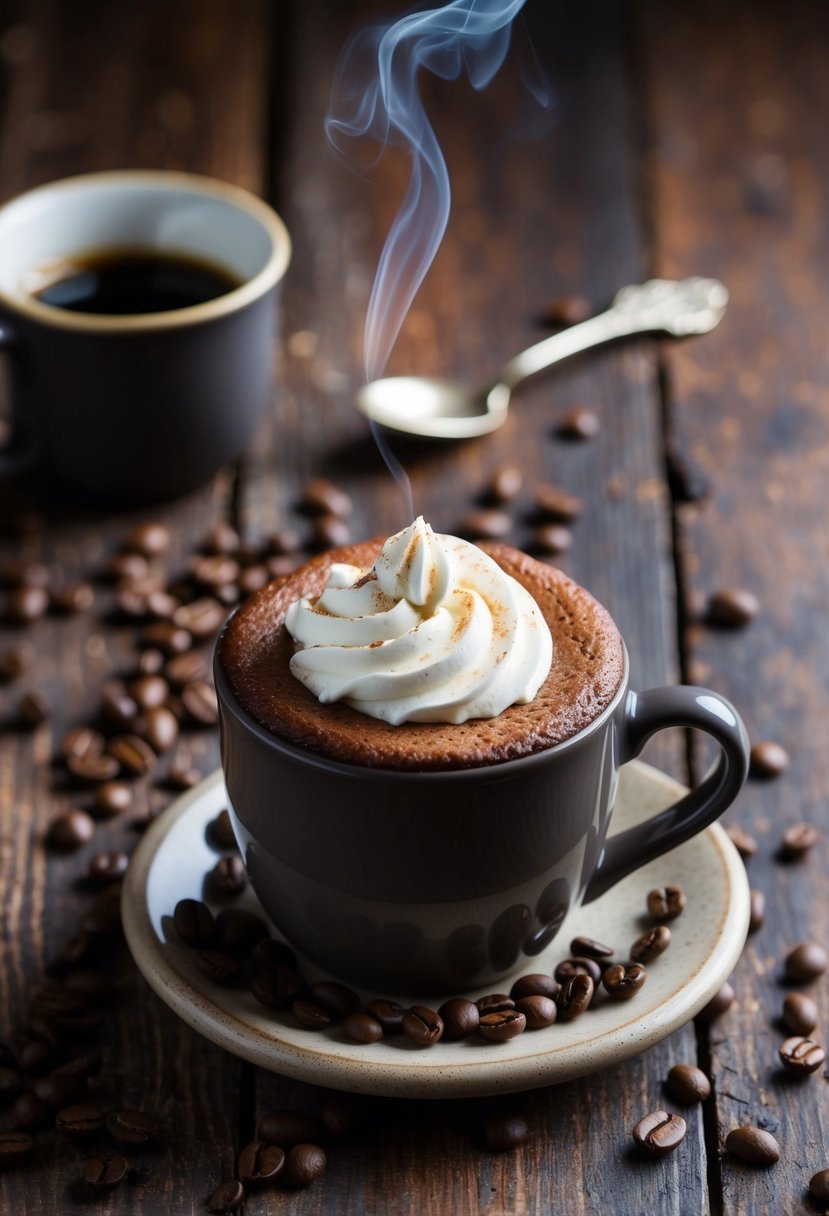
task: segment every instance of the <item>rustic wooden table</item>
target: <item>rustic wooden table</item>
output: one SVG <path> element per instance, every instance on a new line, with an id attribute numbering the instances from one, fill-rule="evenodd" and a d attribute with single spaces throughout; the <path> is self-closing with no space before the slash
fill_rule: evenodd
<path id="1" fill-rule="evenodd" d="M 728 817 L 757 836 L 750 883 L 767 895 L 768 917 L 734 973 L 738 1003 L 711 1028 L 690 1024 L 644 1055 L 594 1077 L 526 1096 L 533 1137 L 514 1154 L 484 1153 L 471 1134 L 477 1103 L 368 1101 L 357 1133 L 334 1151 L 324 1180 L 280 1202 L 299 1213 L 791 1213 L 811 1210 L 805 1189 L 811 1173 L 828 1165 L 829 1106 L 824 1076 L 784 1085 L 776 1067 L 781 957 L 791 943 L 827 932 L 826 844 L 800 864 L 784 866 L 774 856 L 783 827 L 804 820 L 827 824 L 829 653 L 823 632 L 829 585 L 825 484 L 829 462 L 829 373 L 825 303 L 829 293 L 829 170 L 824 117 L 829 107 L 829 9 L 803 0 L 735 5 L 634 0 L 627 5 L 528 2 L 527 19 L 557 99 L 555 123 L 528 142 L 513 136 L 526 102 L 513 64 L 481 95 L 462 84 L 423 81 L 455 186 L 449 231 L 394 354 L 392 368 L 485 379 L 499 361 L 541 335 L 536 313 L 549 298 L 577 291 L 601 307 L 619 286 L 652 275 L 712 274 L 725 280 L 733 297 L 725 323 L 709 337 L 678 345 L 639 340 L 583 358 L 527 390 L 502 431 L 464 446 L 400 448 L 419 509 L 440 529 L 453 531 L 495 466 L 510 460 L 524 469 L 526 492 L 515 512 L 514 543 L 529 542 L 523 511 L 537 483 L 552 481 L 587 498 L 565 566 L 609 607 L 627 639 L 637 686 L 684 680 L 709 684 L 737 702 L 754 739 L 777 738 L 792 752 L 791 770 L 778 782 L 751 782 Z M 405 161 L 391 156 L 364 179 L 330 155 L 321 129 L 337 55 L 355 21 L 383 5 L 329 0 L 142 0 L 7 0 L 0 37 L 0 191 L 4 197 L 65 174 L 121 166 L 179 167 L 238 182 L 275 202 L 293 235 L 276 403 L 246 459 L 188 498 L 151 511 L 96 516 L 42 505 L 26 484 L 2 489 L 2 554 L 45 562 L 55 583 L 95 572 L 137 521 L 162 517 L 174 533 L 169 570 L 181 569 L 212 523 L 227 519 L 251 539 L 298 521 L 294 505 L 307 476 L 330 475 L 353 495 L 355 537 L 402 526 L 404 505 L 352 403 L 361 376 L 360 335 L 373 267 L 405 181 Z M 95 847 L 131 847 L 137 836 L 125 822 L 101 824 L 93 844 L 64 859 L 44 851 L 43 835 L 56 813 L 77 800 L 55 785 L 50 761 L 65 731 L 94 713 L 101 680 L 128 670 L 135 657 L 135 628 L 109 621 L 110 591 L 98 584 L 92 611 L 3 631 L 3 646 L 24 637 L 36 650 L 30 672 L 0 690 L 1 1035 L 19 1044 L 43 970 L 90 901 L 77 884 Z M 133 1182 L 97 1204 L 102 1212 L 166 1213 L 203 1210 L 204 1196 L 234 1169 L 235 1150 L 250 1137 L 258 1111 L 280 1106 L 316 1107 L 318 1092 L 239 1062 L 189 1031 L 126 965 L 106 1053 L 122 1102 L 157 1112 L 167 1130 L 166 1150 L 141 1159 Z M 682 1149 L 656 1164 L 630 1155 L 630 1127 L 662 1101 L 662 1079 L 676 1061 L 698 1061 L 712 1076 L 714 1095 L 691 1113 Z M 43 1132 L 33 1161 L 0 1177 L 0 1211 L 66 1212 L 84 1155 Z M 761 599 L 761 615 L 744 632 L 716 632 L 700 624 L 699 602 L 723 584 L 750 587 Z M 727 1130 L 748 1121 L 776 1134 L 784 1154 L 774 1169 L 754 1171 L 720 1155 Z M 669 449 L 692 459 L 713 485 L 705 501 L 682 503 L 667 477 Z M 590 443 L 564 443 L 554 435 L 557 417 L 583 403 L 599 412 L 602 431 Z M 32 732 L 12 727 L 21 693 L 40 688 L 54 706 L 50 721 Z M 682 778 L 695 758 L 681 738 L 663 737 L 649 758 Z M 188 751 L 205 773 L 219 760 L 214 731 L 190 737 Z M 829 1001 L 824 979 L 814 986 L 825 1023 Z M 256 1196 L 245 1210 L 264 1211 L 272 1201 Z M 148 786 L 141 805 L 156 805 L 161 795 Z"/>

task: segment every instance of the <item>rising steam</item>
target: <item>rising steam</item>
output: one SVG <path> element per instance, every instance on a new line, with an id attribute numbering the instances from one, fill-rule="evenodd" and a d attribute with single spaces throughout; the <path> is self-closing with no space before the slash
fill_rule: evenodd
<path id="1" fill-rule="evenodd" d="M 332 143 L 343 149 L 346 137 L 370 136 L 383 149 L 389 146 L 403 147 L 411 156 L 411 173 L 405 196 L 382 251 L 366 317 L 364 343 L 364 364 L 367 381 L 382 375 L 390 353 L 414 297 L 433 260 L 446 229 L 450 208 L 450 181 L 445 160 L 416 87 L 420 67 L 444 79 L 457 79 L 463 72 L 477 91 L 487 86 L 501 66 L 509 48 L 512 23 L 526 0 L 453 0 L 442 7 L 411 13 L 392 23 L 373 24 L 358 29 L 348 41 L 339 61 L 326 128 Z M 549 109 L 549 97 L 533 89 L 536 100 Z"/>

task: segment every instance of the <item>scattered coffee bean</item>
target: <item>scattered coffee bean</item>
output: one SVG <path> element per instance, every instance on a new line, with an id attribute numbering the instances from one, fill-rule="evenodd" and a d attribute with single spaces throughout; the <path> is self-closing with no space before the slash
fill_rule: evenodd
<path id="1" fill-rule="evenodd" d="M 214 726 L 218 720 L 218 706 L 216 694 L 213 686 L 204 681 L 195 681 L 184 686 L 181 692 L 181 699 L 190 720 L 200 726 Z"/>
<path id="2" fill-rule="evenodd" d="M 312 544 L 315 549 L 322 550 L 341 547 L 348 544 L 351 538 L 350 529 L 344 520 L 337 515 L 320 515 L 313 522 Z"/>
<path id="3" fill-rule="evenodd" d="M 241 1182 L 246 1186 L 259 1186 L 272 1183 L 281 1173 L 285 1164 L 285 1152 L 280 1146 L 268 1144 L 260 1140 L 252 1140 L 240 1151 L 238 1159 L 238 1171 Z"/>
<path id="4" fill-rule="evenodd" d="M 671 1099 L 679 1105 L 688 1106 L 707 1100 L 711 1092 L 711 1084 L 705 1073 L 698 1067 L 688 1064 L 676 1064 L 669 1070 L 666 1081 L 666 1091 Z"/>
<path id="5" fill-rule="evenodd" d="M 234 1211 L 241 1207 L 245 1199 L 245 1192 L 242 1183 L 235 1179 L 230 1179 L 221 1183 L 207 1198 L 205 1202 L 209 1211 L 216 1213 L 224 1213 Z"/>
<path id="6" fill-rule="evenodd" d="M 595 987 L 600 983 L 602 975 L 602 969 L 594 958 L 587 957 L 576 957 L 563 960 L 557 966 L 554 973 L 554 980 L 561 984 L 578 974 L 590 976 Z"/>
<path id="7" fill-rule="evenodd" d="M 125 584 L 145 578 L 149 573 L 149 564 L 146 558 L 139 554 L 126 552 L 114 554 L 108 559 L 103 573 L 111 581 L 121 584 Z"/>
<path id="8" fill-rule="evenodd" d="M 693 503 L 704 499 L 711 493 L 711 481 L 700 467 L 688 456 L 669 448 L 667 459 L 667 469 L 669 486 L 673 500 L 678 503 Z"/>
<path id="9" fill-rule="evenodd" d="M 174 687 L 181 689 L 189 684 L 202 682 L 206 681 L 209 671 L 206 661 L 198 651 L 192 650 L 187 650 L 169 659 L 164 668 L 164 675 Z"/>
<path id="10" fill-rule="evenodd" d="M 458 997 L 449 999 L 440 1006 L 438 1014 L 444 1025 L 443 1038 L 449 1041 L 457 1041 L 467 1038 L 477 1030 L 480 1020 L 480 1014 L 477 1004 L 466 998 Z"/>
<path id="11" fill-rule="evenodd" d="M 321 1030 L 330 1026 L 333 1020 L 332 1016 L 321 1004 L 309 999 L 300 998 L 294 1000 L 291 1006 L 291 1012 L 296 1020 L 302 1027 L 312 1030 Z M 256 985 L 258 977 L 254 977 L 253 985 Z M 270 979 L 266 973 L 265 980 Z M 255 988 L 253 995 L 257 995 Z"/>
<path id="12" fill-rule="evenodd" d="M 516 1001 L 524 997 L 540 995 L 554 999 L 559 989 L 559 984 L 551 975 L 544 973 L 535 973 L 522 976 L 514 982 L 510 990 L 510 997 Z"/>
<path id="13" fill-rule="evenodd" d="M 748 931 L 751 933 L 757 932 L 763 925 L 765 918 L 765 896 L 759 889 L 751 889 L 750 894 L 750 914 Z"/>
<path id="14" fill-rule="evenodd" d="M 211 872 L 211 880 L 218 891 L 225 895 L 235 896 L 241 893 L 247 885 L 247 873 L 241 857 L 237 854 L 220 858 Z"/>
<path id="15" fill-rule="evenodd" d="M 537 488 L 535 495 L 535 505 L 540 513 L 556 522 L 571 523 L 580 517 L 584 508 L 582 500 L 566 491 L 551 485 L 543 485 Z"/>
<path id="16" fill-rule="evenodd" d="M 661 923 L 672 921 L 681 915 L 687 904 L 687 898 L 681 888 L 675 885 L 666 885 L 665 887 L 652 889 L 647 896 L 647 907 L 649 915 L 655 920 Z"/>
<path id="17" fill-rule="evenodd" d="M 671 940 L 671 931 L 666 925 L 660 924 L 642 934 L 632 945 L 630 951 L 630 957 L 634 962 L 647 965 L 652 962 L 667 950 Z"/>
<path id="18" fill-rule="evenodd" d="M 738 824 L 726 824 L 724 829 L 743 860 L 747 860 L 755 856 L 758 850 L 758 843 L 754 837 Z"/>
<path id="19" fill-rule="evenodd" d="M 685 1120 L 679 1116 L 660 1110 L 652 1112 L 639 1121 L 633 1129 L 632 1135 L 637 1146 L 645 1155 L 656 1158 L 667 1156 L 676 1149 L 685 1137 L 687 1126 Z"/>
<path id="20" fill-rule="evenodd" d="M 795 983 L 804 983 L 812 981 L 820 976 L 826 971 L 829 960 L 823 947 L 814 942 L 801 942 L 788 953 L 785 959 L 785 971 L 786 979 Z"/>
<path id="21" fill-rule="evenodd" d="M 322 981 L 313 985 L 310 989 L 311 998 L 328 1012 L 332 1019 L 342 1019 L 359 1010 L 360 1002 L 358 995 L 351 989 L 344 985 L 335 981 Z"/>
<path id="22" fill-rule="evenodd" d="M 223 848 L 236 848 L 236 841 L 229 812 L 225 808 L 209 823 L 209 832 L 216 844 Z"/>
<path id="23" fill-rule="evenodd" d="M 273 579 L 281 578 L 295 570 L 299 563 L 297 557 L 287 556 L 274 556 L 269 558 L 266 564 L 269 577 Z"/>
<path id="24" fill-rule="evenodd" d="M 263 564 L 248 567 L 239 575 L 237 586 L 241 596 L 246 597 L 253 594 L 267 585 L 272 576 L 269 566 Z M 276 559 L 281 562 L 285 559 Z"/>
<path id="25" fill-rule="evenodd" d="M 148 1143 L 156 1138 L 160 1130 L 158 1120 L 154 1117 L 142 1111 L 130 1109 L 123 1109 L 109 1114 L 106 1118 L 106 1127 L 110 1136 L 120 1143 L 125 1143 L 138 1146 Z"/>
<path id="26" fill-rule="evenodd" d="M 106 1115 L 111 1112 L 111 1108 L 105 1104 L 96 1102 L 82 1102 L 64 1108 L 58 1111 L 56 1117 L 56 1129 L 63 1134 L 72 1138 L 79 1139 L 89 1136 L 101 1130 L 104 1126 Z"/>
<path id="27" fill-rule="evenodd" d="M 11 558 L 0 562 L 0 585 L 9 587 L 24 586 L 31 586 L 46 587 L 49 582 L 49 572 L 46 566 L 41 563 L 22 558 Z"/>
<path id="28" fill-rule="evenodd" d="M 179 901 L 176 905 L 173 916 L 173 923 L 179 937 L 188 945 L 193 947 L 208 946 L 212 944 L 215 938 L 215 922 L 211 911 L 203 902 L 187 898 Z"/>
<path id="29" fill-rule="evenodd" d="M 114 756 L 106 754 L 98 755 L 89 754 L 81 756 L 70 756 L 66 763 L 67 770 L 76 784 L 84 786 L 95 785 L 111 781 L 119 775 L 121 766 L 119 762 Z"/>
<path id="30" fill-rule="evenodd" d="M 22 1078 L 15 1068 L 7 1066 L 0 1066 L 0 1106 L 5 1106 L 14 1101 L 22 1090 Z"/>
<path id="31" fill-rule="evenodd" d="M 340 1139 L 350 1132 L 355 1122 L 355 1115 L 353 1106 L 343 1098 L 333 1094 L 323 1102 L 320 1111 L 320 1120 L 328 1136 L 335 1139 Z"/>
<path id="32" fill-rule="evenodd" d="M 489 1041 L 499 1043 L 508 1041 L 524 1032 L 526 1028 L 526 1015 L 514 1008 L 503 1011 L 485 1014 L 480 1017 L 478 1032 L 481 1037 Z"/>
<path id="33" fill-rule="evenodd" d="M 571 955 L 575 957 L 583 957 L 595 959 L 604 959 L 612 957 L 614 953 L 613 948 L 591 938 L 579 936 L 573 939 L 570 945 Z"/>
<path id="34" fill-rule="evenodd" d="M 778 1049 L 781 1062 L 785 1069 L 794 1073 L 809 1074 L 816 1071 L 824 1065 L 826 1057 L 825 1049 L 809 1038 L 801 1036 L 793 1036 L 785 1040 Z"/>
<path id="35" fill-rule="evenodd" d="M 60 755 L 65 761 L 73 756 L 80 757 L 87 755 L 99 755 L 103 752 L 105 744 L 104 736 L 97 731 L 86 727 L 81 727 L 68 732 L 60 745 Z"/>
<path id="36" fill-rule="evenodd" d="M 490 1150 L 498 1152 L 510 1151 L 524 1144 L 529 1138 L 529 1128 L 526 1118 L 522 1115 L 515 1112 L 492 1113 L 485 1121 L 483 1132 L 484 1143 Z"/>
<path id="37" fill-rule="evenodd" d="M 23 644 L 5 648 L 0 653 L 0 683 L 10 682 L 21 677 L 29 667 L 33 658 L 33 652 L 29 646 Z"/>
<path id="38" fill-rule="evenodd" d="M 818 1023 L 818 1008 L 816 1002 L 811 998 L 801 993 L 790 993 L 784 997 L 782 1009 L 782 1018 L 787 1028 L 795 1035 L 808 1036 L 814 1031 Z"/>
<path id="39" fill-rule="evenodd" d="M 422 1046 L 430 1046 L 438 1042 L 442 1038 L 444 1028 L 442 1020 L 438 1013 L 427 1007 L 420 1005 L 416 1005 L 405 1011 L 402 1021 L 402 1027 L 405 1034 L 415 1042 Z"/>
<path id="40" fill-rule="evenodd" d="M 278 1009 L 286 1008 L 296 1001 L 305 988 L 305 980 L 293 966 L 277 965 L 256 970 L 251 978 L 251 992 L 259 1002 L 269 1008 Z"/>
<path id="41" fill-rule="evenodd" d="M 11 1109 L 11 1116 L 15 1129 L 19 1131 L 34 1131 L 42 1129 L 52 1122 L 52 1114 L 50 1107 L 37 1098 L 33 1092 L 25 1091 L 17 1098 Z"/>
<path id="42" fill-rule="evenodd" d="M 579 295 L 567 295 L 549 301 L 545 307 L 540 319 L 542 324 L 552 327 L 560 327 L 571 326 L 586 320 L 592 315 L 592 308 L 590 302 L 586 297 Z"/>
<path id="43" fill-rule="evenodd" d="M 768 740 L 759 742 L 752 746 L 750 752 L 750 772 L 753 776 L 763 778 L 772 778 L 780 776 L 788 769 L 790 761 L 788 753 L 782 745 L 776 742 Z"/>
<path id="44" fill-rule="evenodd" d="M 509 503 L 517 497 L 521 490 L 523 482 L 523 476 L 519 467 L 512 464 L 504 464 L 494 470 L 489 480 L 485 493 L 485 497 L 488 501 L 503 504 Z"/>
<path id="45" fill-rule="evenodd" d="M 557 433 L 564 438 L 574 440 L 587 440 L 595 437 L 599 432 L 601 426 L 599 417 L 595 412 L 583 407 L 577 407 L 568 412 L 561 420 L 557 427 Z"/>
<path id="46" fill-rule="evenodd" d="M 559 1013 L 554 999 L 548 996 L 537 994 L 521 997 L 516 1002 L 516 1011 L 521 1013 L 525 1018 L 527 1030 L 537 1030 L 552 1025 L 556 1020 Z"/>
<path id="47" fill-rule="evenodd" d="M 166 680 L 161 675 L 145 675 L 131 682 L 128 687 L 128 693 L 140 709 L 146 711 L 164 705 L 170 693 L 170 689 Z"/>
<path id="48" fill-rule="evenodd" d="M 571 531 L 566 525 L 552 523 L 538 526 L 533 533 L 535 549 L 540 552 L 554 555 L 567 552 L 572 546 L 573 536 Z"/>
<path id="49" fill-rule="evenodd" d="M 297 968 L 297 958 L 295 952 L 284 942 L 265 937 L 256 943 L 251 954 L 251 961 L 254 968 L 263 969 L 273 969 L 280 966 L 292 968 Z"/>
<path id="50" fill-rule="evenodd" d="M 143 721 L 138 728 L 142 737 L 156 755 L 163 755 L 172 749 L 178 740 L 179 734 L 179 722 L 170 709 L 165 706 L 160 706 L 148 710 L 143 717 Z"/>
<path id="51" fill-rule="evenodd" d="M 356 1042 L 367 1044 L 378 1042 L 383 1038 L 383 1028 L 380 1022 L 365 1011 L 350 1014 L 342 1021 L 342 1028 L 345 1036 Z"/>
<path id="52" fill-rule="evenodd" d="M 121 851 L 115 850 L 113 851 L 101 851 L 94 854 L 90 860 L 87 873 L 90 880 L 100 886 L 122 878 L 127 871 L 129 860 L 127 854 Z"/>
<path id="53" fill-rule="evenodd" d="M 32 1150 L 34 1143 L 32 1136 L 19 1131 L 11 1131 L 7 1130 L 0 1132 L 0 1168 L 7 1168 L 16 1164 L 27 1156 Z"/>
<path id="54" fill-rule="evenodd" d="M 512 519 L 506 512 L 493 508 L 469 512 L 460 522 L 460 535 L 473 539 L 488 539 L 495 540 L 504 538 L 511 532 L 513 525 Z"/>
<path id="55" fill-rule="evenodd" d="M 35 729 L 47 721 L 51 715 L 52 709 L 50 700 L 45 693 L 39 690 L 30 690 L 21 697 L 18 707 L 18 720 L 21 726 L 30 729 Z"/>
<path id="56" fill-rule="evenodd" d="M 172 618 L 175 625 L 188 631 L 193 637 L 201 640 L 209 637 L 217 631 L 224 622 L 226 614 L 224 607 L 214 598 L 205 596 L 187 604 L 182 605 L 175 610 Z"/>
<path id="57" fill-rule="evenodd" d="M 269 936 L 267 926 L 262 918 L 256 914 L 240 908 L 228 908 L 220 911 L 215 918 L 215 932 L 216 944 L 219 949 L 227 951 L 235 956 L 248 957 L 257 942 Z"/>
<path id="58" fill-rule="evenodd" d="M 272 555 L 283 556 L 297 554 L 302 548 L 302 540 L 297 530 L 286 528 L 281 528 L 267 538 L 265 545 L 267 552 Z"/>
<path id="59" fill-rule="evenodd" d="M 100 717 L 102 722 L 109 730 L 128 730 L 140 711 L 137 705 L 121 686 L 112 686 L 104 689 L 102 693 Z"/>
<path id="60" fill-rule="evenodd" d="M 769 1167 L 779 1161 L 781 1149 L 778 1142 L 770 1133 L 758 1127 L 748 1125 L 731 1130 L 727 1136 L 725 1142 L 725 1151 L 747 1164 L 758 1167 Z"/>
<path id="61" fill-rule="evenodd" d="M 513 1009 L 515 1002 L 511 997 L 501 993 L 490 993 L 476 1000 L 475 1004 L 481 1017 L 490 1013 L 501 1012 Z"/>
<path id="62" fill-rule="evenodd" d="M 65 812 L 57 817 L 50 826 L 46 838 L 49 847 L 60 852 L 71 852 L 88 843 L 94 835 L 95 827 L 93 819 L 85 811 L 76 808 Z"/>
<path id="63" fill-rule="evenodd" d="M 92 1158 L 85 1163 L 83 1174 L 84 1183 L 94 1191 L 108 1190 L 117 1186 L 126 1175 L 128 1166 L 125 1159 L 120 1156 L 99 1158 Z"/>
<path id="64" fill-rule="evenodd" d="M 308 512 L 321 515 L 331 515 L 346 518 L 351 514 L 352 508 L 351 500 L 345 492 L 328 480 L 320 478 L 316 478 L 307 482 L 303 488 L 301 504 Z"/>
<path id="65" fill-rule="evenodd" d="M 589 1007 L 593 999 L 595 988 L 594 982 L 590 975 L 585 973 L 578 973 L 573 975 L 563 983 L 556 998 L 556 1002 L 558 1013 L 558 1020 L 567 1022 L 581 1016 Z"/>
<path id="66" fill-rule="evenodd" d="M 809 1183 L 809 1194 L 812 1200 L 819 1204 L 829 1205 L 829 1169 L 823 1169 L 812 1176 Z"/>
<path id="67" fill-rule="evenodd" d="M 51 592 L 51 605 L 54 611 L 64 615 L 75 615 L 89 610 L 94 602 L 94 590 L 90 584 L 82 582 L 66 583 Z"/>
<path id="68" fill-rule="evenodd" d="M 202 779 L 203 775 L 198 769 L 188 764 L 178 763 L 171 766 L 166 779 L 167 784 L 173 789 L 185 791 L 195 787 Z"/>
<path id="69" fill-rule="evenodd" d="M 754 594 L 749 591 L 738 588 L 725 588 L 712 594 L 708 603 L 706 618 L 708 622 L 726 628 L 742 628 L 749 624 L 759 612 L 759 602 Z"/>
<path id="70" fill-rule="evenodd" d="M 107 745 L 108 755 L 117 761 L 123 771 L 136 776 L 145 776 L 155 768 L 157 761 L 156 754 L 146 741 L 136 734 L 124 734 L 112 738 Z"/>
<path id="71" fill-rule="evenodd" d="M 288 1186 L 301 1187 L 309 1185 L 324 1174 L 327 1162 L 326 1154 L 320 1146 L 310 1143 L 302 1143 L 293 1146 L 288 1151 L 286 1158 L 283 1176 L 284 1181 Z"/>
<path id="72" fill-rule="evenodd" d="M 405 1007 L 393 1001 L 382 998 L 378 998 L 369 1002 L 365 1007 L 365 1011 L 379 1022 L 385 1035 L 402 1033 L 402 1019 L 405 1011 Z M 448 1037 L 448 1026 L 444 1016 L 445 1030 L 445 1037 Z M 442 1008 L 440 1012 L 443 1018 Z M 472 1005 L 472 1001 L 467 1003 Z"/>
<path id="73" fill-rule="evenodd" d="M 223 521 L 219 521 L 209 531 L 203 543 L 202 548 L 205 553 L 233 555 L 238 551 L 240 542 L 239 534 L 231 525 Z"/>
<path id="74" fill-rule="evenodd" d="M 604 987 L 610 998 L 616 1001 L 622 1001 L 630 999 L 645 985 L 647 974 L 644 967 L 636 962 L 631 964 L 615 964 L 609 967 L 603 972 L 602 981 Z"/>
<path id="75" fill-rule="evenodd" d="M 821 833 L 817 827 L 809 823 L 799 823 L 788 828 L 784 831 L 781 843 L 781 855 L 788 860 L 794 860 L 802 857 L 821 841 Z"/>
<path id="76" fill-rule="evenodd" d="M 195 581 L 207 590 L 212 590 L 234 582 L 240 575 L 240 566 L 232 557 L 225 555 L 196 556 L 192 561 L 191 568 Z"/>
<path id="77" fill-rule="evenodd" d="M 732 985 L 726 981 L 717 991 L 711 999 L 695 1016 L 699 1020 L 708 1023 L 715 1021 L 725 1013 L 734 1003 L 736 995 Z"/>
<path id="78" fill-rule="evenodd" d="M 150 647 L 160 650 L 163 656 L 170 659 L 191 651 L 192 637 L 188 630 L 179 627 L 169 621 L 160 621 L 147 626 L 142 633 L 142 644 L 146 647 Z"/>
<path id="79" fill-rule="evenodd" d="M 38 586 L 26 586 L 15 587 L 9 594 L 7 609 L 8 618 L 13 622 L 19 624 L 31 624 L 41 619 L 47 611 L 49 606 L 49 594 L 45 588 Z"/>
<path id="80" fill-rule="evenodd" d="M 127 552 L 136 553 L 148 558 L 159 556 L 163 554 L 169 549 L 171 537 L 167 526 L 159 522 L 148 522 L 136 526 L 129 532 L 124 541 L 123 547 Z"/>
<path id="81" fill-rule="evenodd" d="M 322 1127 L 318 1120 L 302 1112 L 289 1109 L 280 1109 L 264 1113 L 260 1118 L 256 1127 L 256 1138 L 269 1144 L 277 1144 L 285 1150 L 304 1142 L 315 1142 L 323 1137 Z"/>

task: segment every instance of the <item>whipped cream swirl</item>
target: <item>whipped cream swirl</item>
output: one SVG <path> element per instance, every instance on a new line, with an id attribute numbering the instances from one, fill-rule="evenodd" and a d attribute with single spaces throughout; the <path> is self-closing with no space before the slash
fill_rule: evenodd
<path id="1" fill-rule="evenodd" d="M 291 660 L 291 672 L 323 703 L 342 700 L 364 714 L 396 725 L 405 722 L 463 723 L 469 719 L 495 717 L 510 705 L 531 702 L 550 670 L 553 648 L 549 628 L 531 595 L 479 548 L 455 536 L 435 534 L 420 516 L 412 525 L 386 541 L 372 569 L 366 572 L 348 564 L 332 564 L 325 590 L 314 602 L 306 596 L 290 605 L 285 624 L 298 646 Z"/>

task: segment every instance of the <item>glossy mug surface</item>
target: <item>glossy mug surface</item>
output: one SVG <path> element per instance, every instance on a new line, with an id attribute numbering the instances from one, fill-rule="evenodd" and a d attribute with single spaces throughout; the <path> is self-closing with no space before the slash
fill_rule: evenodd
<path id="1" fill-rule="evenodd" d="M 273 922 L 292 944 L 331 973 L 377 992 L 455 993 L 497 982 L 518 969 L 532 970 L 533 958 L 552 941 L 570 908 L 598 897 L 624 875 L 683 841 L 719 816 L 733 800 L 747 777 L 748 747 L 745 729 L 733 706 L 712 691 L 682 686 L 635 694 L 628 689 L 628 664 L 615 700 L 587 728 L 561 744 L 520 759 L 478 768 L 423 773 L 369 768 L 332 761 L 287 743 L 264 729 L 239 705 L 217 656 L 214 673 L 219 700 L 223 766 L 234 827 L 254 889 Z M 620 765 L 636 756 L 654 731 L 673 725 L 699 727 L 713 736 L 721 748 L 714 767 L 698 788 L 642 826 L 608 837 Z"/>
<path id="2" fill-rule="evenodd" d="M 290 259 L 290 242 L 284 224 L 268 205 L 245 191 L 213 179 L 164 171 L 126 171 L 79 176 L 36 188 L 0 207 L 0 346 L 8 353 L 11 370 L 12 439 L 0 452 L 0 477 L 35 467 L 77 495 L 107 501 L 146 502 L 168 498 L 193 488 L 241 453 L 272 396 L 272 369 L 279 287 Z M 116 315 L 53 306 L 38 297 L 36 287 L 54 266 L 112 249 L 193 259 L 222 269 L 234 283 L 231 290 L 194 305 L 163 311 Z"/>

